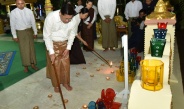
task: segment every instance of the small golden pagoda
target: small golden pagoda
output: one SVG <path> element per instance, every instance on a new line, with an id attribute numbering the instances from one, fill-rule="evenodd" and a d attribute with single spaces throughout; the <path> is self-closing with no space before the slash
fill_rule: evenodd
<path id="1" fill-rule="evenodd" d="M 153 12 L 145 18 L 147 19 L 145 20 L 158 19 L 175 19 L 176 17 L 176 15 L 175 14 L 168 11 L 168 2 L 164 2 L 163 0 L 159 0 L 156 5 L 154 11 L 155 12 Z"/>

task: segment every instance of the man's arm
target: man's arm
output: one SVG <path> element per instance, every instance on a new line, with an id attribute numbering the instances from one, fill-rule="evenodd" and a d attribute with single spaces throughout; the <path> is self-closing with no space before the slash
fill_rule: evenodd
<path id="1" fill-rule="evenodd" d="M 35 18 L 32 11 L 30 9 L 31 13 L 30 14 L 32 27 L 34 32 L 34 35 L 37 35 L 37 30 L 36 25 Z"/>
<path id="2" fill-rule="evenodd" d="M 125 12 L 124 10 L 125 17 L 128 21 L 129 20 L 128 11 L 128 2 L 125 7 Z"/>
<path id="3" fill-rule="evenodd" d="M 103 0 L 98 0 L 98 6 L 97 4 L 98 8 L 97 7 L 99 14 L 104 21 L 105 19 L 105 15 L 103 13 L 103 7 L 102 9 L 103 5 Z"/>
<path id="4" fill-rule="evenodd" d="M 116 9 L 116 0 L 113 0 L 112 3 L 111 7 L 112 6 L 111 8 L 110 19 L 113 19 L 114 17 L 114 16 Z"/>
<path id="5" fill-rule="evenodd" d="M 13 36 L 13 38 L 17 38 L 16 31 L 16 21 L 14 12 L 12 11 L 10 14 L 10 20 L 11 32 Z"/>
<path id="6" fill-rule="evenodd" d="M 45 42 L 46 47 L 49 52 L 50 56 L 52 54 L 54 54 L 53 43 L 52 39 L 51 38 L 52 30 L 51 32 L 53 22 L 51 21 L 53 21 L 51 17 L 51 15 L 48 15 L 45 20 L 43 30 L 43 39 Z"/>

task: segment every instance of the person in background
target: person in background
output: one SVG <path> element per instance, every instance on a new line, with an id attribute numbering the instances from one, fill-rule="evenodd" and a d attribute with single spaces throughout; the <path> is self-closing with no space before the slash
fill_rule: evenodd
<path id="1" fill-rule="evenodd" d="M 98 12 L 98 10 L 96 6 L 94 4 L 92 7 L 94 10 L 94 17 L 93 28 L 94 26 L 93 30 L 94 32 L 93 33 L 94 39 L 97 39 L 96 28 L 96 23 Z"/>
<path id="2" fill-rule="evenodd" d="M 89 16 L 86 20 L 85 19 L 82 25 L 82 29 L 81 33 L 82 39 L 83 39 L 87 42 L 88 46 L 83 46 L 83 50 L 88 51 L 92 51 L 93 48 L 94 50 L 94 44 L 93 29 L 93 22 L 92 22 L 94 19 L 94 9 L 92 8 L 93 4 L 93 0 L 87 0 L 86 3 L 86 7 L 89 11 L 88 17 Z"/>
<path id="3" fill-rule="evenodd" d="M 82 4 L 82 0 L 77 0 L 77 5 L 75 5 L 75 12 L 77 13 L 81 12 L 80 11 L 84 6 Z"/>
<path id="4" fill-rule="evenodd" d="M 100 17 L 101 17 L 102 21 L 102 46 L 104 49 L 104 51 L 107 51 L 110 47 L 110 50 L 115 51 L 114 47 L 117 48 L 118 46 L 117 36 L 115 24 L 114 17 L 115 12 L 116 8 L 116 0 L 98 0 L 98 5 L 97 5 Z"/>
<path id="5" fill-rule="evenodd" d="M 73 19 L 72 19 L 75 13 L 73 6 L 70 4 L 64 3 L 66 4 L 63 4 L 60 10 L 57 10 L 50 13 L 47 16 L 44 23 L 43 34 L 43 39 L 45 42 L 45 43 L 47 50 L 47 64 L 46 69 L 47 77 L 50 78 L 55 92 L 59 92 L 58 86 L 56 78 L 56 73 L 57 73 L 59 80 L 60 83 L 58 84 L 61 84 L 69 91 L 73 90 L 70 84 L 70 68 L 69 51 L 70 51 L 75 37 L 77 32 L 76 32 L 78 25 L 77 25 L 75 20 Z M 56 72 L 54 69 L 54 65 L 56 70 Z"/>
<path id="6" fill-rule="evenodd" d="M 131 22 L 133 18 L 137 18 L 139 16 L 139 12 L 142 8 L 142 2 L 135 0 L 131 0 L 126 4 L 124 12 L 126 19 L 128 22 L 128 37 L 130 38 L 132 34 L 131 27 Z"/>
<path id="7" fill-rule="evenodd" d="M 152 12 L 153 12 L 156 4 L 152 1 L 154 0 L 145 0 L 145 2 L 143 2 L 143 9 L 147 12 L 144 14 L 148 15 Z"/>
<path id="8" fill-rule="evenodd" d="M 75 39 L 74 40 L 72 48 L 71 48 L 69 56 L 70 56 L 70 64 L 86 64 L 86 62 L 83 54 L 81 48 L 79 40 L 86 46 L 88 46 L 88 45 L 81 37 L 81 30 L 82 26 L 81 28 L 82 21 L 80 20 L 83 20 L 87 18 L 88 16 L 89 10 L 86 8 L 82 8 L 79 13 L 80 14 L 75 15 L 74 18 L 79 26 L 78 27 L 78 31 Z"/>
<path id="9" fill-rule="evenodd" d="M 144 9 L 141 9 L 139 12 L 139 17 L 135 19 L 132 20 L 132 27 L 131 25 L 132 29 L 132 33 L 133 31 L 132 35 L 128 40 L 128 49 L 135 48 L 137 48 L 135 49 L 139 52 L 142 52 L 144 49 L 144 30 L 145 26 L 144 24 L 146 13 Z"/>
<path id="10" fill-rule="evenodd" d="M 34 39 L 37 38 L 37 30 L 35 22 L 35 19 L 32 11 L 29 9 L 25 7 L 25 1 L 23 0 L 16 0 L 16 6 L 18 7 L 11 11 L 10 16 L 10 21 L 11 31 L 13 36 L 13 40 L 19 44 L 20 53 L 22 62 L 22 64 L 24 67 L 24 72 L 28 72 L 28 66 L 31 66 L 33 70 L 38 70 L 38 68 L 36 66 L 37 62 L 36 61 L 36 57 L 34 45 Z"/>

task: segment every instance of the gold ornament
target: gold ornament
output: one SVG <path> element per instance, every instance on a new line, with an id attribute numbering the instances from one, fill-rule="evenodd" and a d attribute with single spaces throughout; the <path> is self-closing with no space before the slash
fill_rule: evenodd
<path id="1" fill-rule="evenodd" d="M 176 18 L 175 14 L 168 11 L 167 8 L 166 4 L 163 0 L 159 0 L 156 5 L 154 11 L 155 12 L 153 12 L 145 18 L 147 19 L 145 20 L 158 19 L 175 19 Z"/>

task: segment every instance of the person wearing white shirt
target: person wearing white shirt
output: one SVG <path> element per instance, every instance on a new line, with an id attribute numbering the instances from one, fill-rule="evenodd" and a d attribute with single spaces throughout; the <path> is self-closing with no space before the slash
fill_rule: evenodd
<path id="1" fill-rule="evenodd" d="M 93 29 L 94 32 L 93 33 L 94 39 L 97 39 L 96 28 L 96 23 L 98 12 L 98 10 L 96 6 L 94 4 L 92 7 L 94 10 L 94 16 Z"/>
<path id="2" fill-rule="evenodd" d="M 22 62 L 22 64 L 24 67 L 24 72 L 28 72 L 28 66 L 31 66 L 34 70 L 38 70 L 38 68 L 36 66 L 36 56 L 34 46 L 34 39 L 37 38 L 37 30 L 35 22 L 35 19 L 32 11 L 29 9 L 25 7 L 25 1 L 23 0 L 16 0 L 16 6 L 18 7 L 11 11 L 10 16 L 10 21 L 11 31 L 13 36 L 13 40 L 19 44 L 20 53 Z"/>
<path id="3" fill-rule="evenodd" d="M 43 39 L 45 42 L 45 43 L 47 50 L 47 67 L 46 71 L 47 73 L 47 77 L 50 78 L 55 92 L 59 92 L 58 85 L 57 86 L 56 76 L 55 74 L 57 73 L 60 84 L 64 84 L 62 85 L 69 91 L 73 90 L 72 89 L 72 87 L 70 85 L 70 67 L 69 52 L 71 49 L 73 42 L 74 39 L 77 33 L 77 29 L 78 25 L 77 26 L 76 20 L 73 19 L 73 16 L 75 13 L 73 6 L 70 4 L 63 4 L 61 8 L 61 10 L 57 10 L 50 13 L 47 16 L 44 23 L 43 34 Z M 56 73 L 54 69 L 54 68 L 55 65 L 56 71 Z"/>
<path id="4" fill-rule="evenodd" d="M 130 38 L 132 34 L 131 27 L 131 22 L 133 18 L 137 18 L 139 16 L 139 12 L 143 7 L 141 2 L 137 0 L 131 0 L 126 4 L 124 13 L 126 18 L 128 21 L 128 37 Z"/>
<path id="5" fill-rule="evenodd" d="M 110 47 L 110 50 L 115 51 L 114 47 L 116 48 L 118 47 L 117 36 L 115 24 L 114 17 L 115 12 L 116 8 L 116 0 L 98 0 L 98 11 L 100 16 L 102 20 L 102 46 L 104 49 L 104 51 L 107 51 Z"/>
<path id="6" fill-rule="evenodd" d="M 75 7 L 75 12 L 77 13 L 81 12 L 80 11 L 84 6 L 82 4 L 82 0 L 78 0 L 77 3 L 77 5 Z"/>

